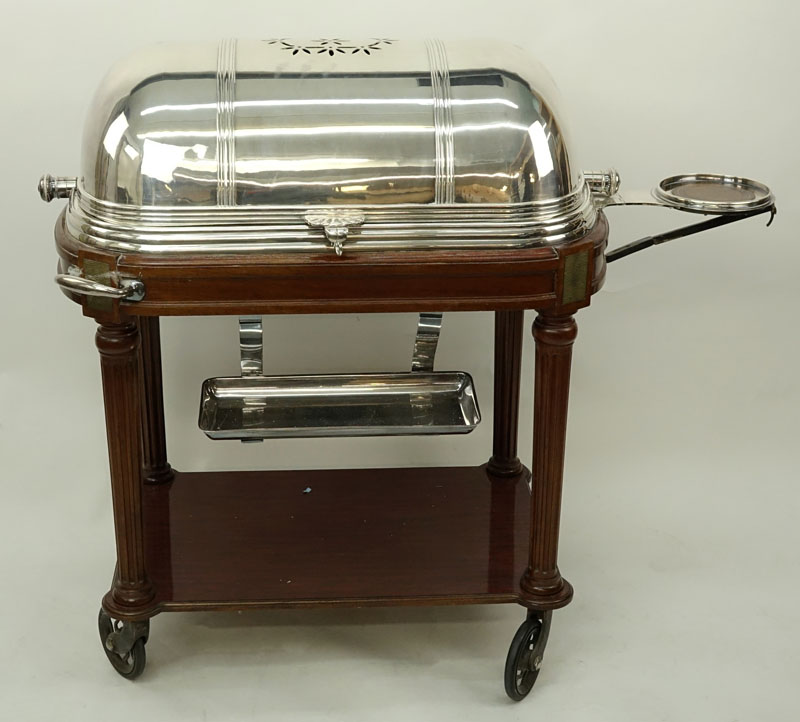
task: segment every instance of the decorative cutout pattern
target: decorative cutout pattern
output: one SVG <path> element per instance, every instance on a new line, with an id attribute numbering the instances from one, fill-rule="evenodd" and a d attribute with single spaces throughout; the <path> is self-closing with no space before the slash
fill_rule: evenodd
<path id="1" fill-rule="evenodd" d="M 332 57 L 341 54 L 363 54 L 368 55 L 381 50 L 385 47 L 394 44 L 395 40 L 383 38 L 373 38 L 361 42 L 334 38 L 313 40 L 311 44 L 297 42 L 289 38 L 278 38 L 265 41 L 269 44 L 279 46 L 281 50 L 289 51 L 292 55 L 305 54 L 327 54 Z"/>

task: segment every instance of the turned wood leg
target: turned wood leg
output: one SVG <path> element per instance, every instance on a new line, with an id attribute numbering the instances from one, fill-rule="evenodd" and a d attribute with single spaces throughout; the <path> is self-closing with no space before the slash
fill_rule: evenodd
<path id="1" fill-rule="evenodd" d="M 531 533 L 529 566 L 521 581 L 522 598 L 526 605 L 543 610 L 556 608 L 566 605 L 572 597 L 572 587 L 560 574 L 557 561 L 570 373 L 572 346 L 577 334 L 577 326 L 572 316 L 540 314 L 533 323 L 533 334 L 536 344 L 535 365 L 534 417 L 531 513 Z"/>
<path id="2" fill-rule="evenodd" d="M 524 317 L 524 310 L 495 312 L 493 453 L 486 467 L 491 480 L 490 560 L 488 577 L 490 588 L 502 589 L 514 575 L 514 538 L 513 527 L 507 520 L 515 518 L 518 475 L 524 470 L 517 454 L 520 379 Z M 497 560 L 506 560 L 506 564 L 500 565 Z"/>
<path id="3" fill-rule="evenodd" d="M 117 554 L 117 569 L 111 589 L 102 602 L 109 615 L 122 618 L 145 614 L 154 598 L 154 591 L 146 573 L 144 553 L 142 491 L 139 332 L 136 323 L 130 322 L 101 324 L 96 332 L 96 344 L 100 353 Z"/>
<path id="4" fill-rule="evenodd" d="M 159 317 L 140 317 L 138 321 L 141 340 L 140 352 L 141 362 L 141 389 L 143 468 L 144 482 L 157 484 L 171 481 L 174 474 L 167 460 L 163 397 Z"/>
<path id="5" fill-rule="evenodd" d="M 517 454 L 520 382 L 524 315 L 522 309 L 512 311 L 499 311 L 495 313 L 494 413 L 493 440 L 493 454 L 488 463 L 487 470 L 493 476 L 514 476 L 520 473 L 522 466 Z"/>

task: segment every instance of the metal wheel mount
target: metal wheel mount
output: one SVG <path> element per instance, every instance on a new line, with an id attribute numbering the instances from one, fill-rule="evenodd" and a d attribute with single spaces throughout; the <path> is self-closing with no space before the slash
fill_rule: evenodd
<path id="1" fill-rule="evenodd" d="M 149 620 L 144 622 L 126 622 L 112 618 L 101 608 L 98 617 L 98 628 L 103 649 L 112 666 L 118 674 L 127 679 L 134 679 L 140 676 L 144 670 L 146 662 L 145 644 L 149 634 Z"/>
<path id="2" fill-rule="evenodd" d="M 506 694 L 514 701 L 520 701 L 528 695 L 536 682 L 542 662 L 544 651 L 549 634 L 552 612 L 529 612 L 528 618 L 518 629 L 511 643 L 506 661 L 504 678 Z"/>

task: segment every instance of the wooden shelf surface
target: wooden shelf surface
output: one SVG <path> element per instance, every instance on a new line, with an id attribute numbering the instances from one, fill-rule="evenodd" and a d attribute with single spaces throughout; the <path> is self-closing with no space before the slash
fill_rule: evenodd
<path id="1" fill-rule="evenodd" d="M 519 581 L 527 564 L 530 510 L 529 471 L 511 479 L 491 479 L 484 466 L 339 470 L 176 473 L 172 482 L 144 487 L 144 504 L 146 567 L 156 590 L 156 606 L 158 611 L 276 606 L 346 606 L 514 602 L 519 600 Z"/>

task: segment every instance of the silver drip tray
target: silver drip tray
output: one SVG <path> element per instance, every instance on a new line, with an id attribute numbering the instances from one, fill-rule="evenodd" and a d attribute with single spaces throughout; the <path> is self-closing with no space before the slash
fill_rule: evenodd
<path id="1" fill-rule="evenodd" d="M 233 439 L 238 440 L 298 437 L 365 436 L 469 433 L 480 422 L 480 414 L 471 376 L 465 372 L 389 373 L 329 374 L 315 375 L 222 377 L 205 380 L 202 389 L 199 426 L 211 439 Z"/>

